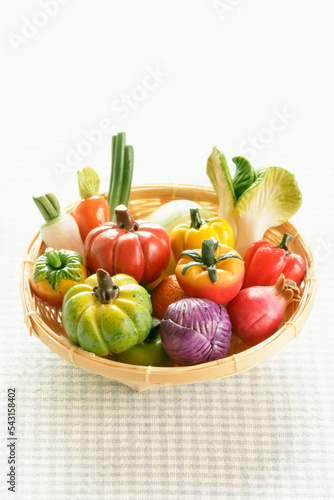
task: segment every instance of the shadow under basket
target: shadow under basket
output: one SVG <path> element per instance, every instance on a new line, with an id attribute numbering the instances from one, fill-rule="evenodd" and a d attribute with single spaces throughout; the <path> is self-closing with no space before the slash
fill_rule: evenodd
<path id="1" fill-rule="evenodd" d="M 254 347 L 250 347 L 243 343 L 237 335 L 233 334 L 229 351 L 225 358 L 193 366 L 179 367 L 148 367 L 125 364 L 90 353 L 72 343 L 65 334 L 61 319 L 61 312 L 45 305 L 32 293 L 29 280 L 33 263 L 46 250 L 39 231 L 30 243 L 26 256 L 22 264 L 20 290 L 23 306 L 25 321 L 31 335 L 33 334 L 58 355 L 73 365 L 96 374 L 118 381 L 137 391 L 141 391 L 163 386 L 188 384 L 228 377 L 249 369 L 279 351 L 299 334 L 311 310 L 315 297 L 317 282 L 315 275 L 314 262 L 309 246 L 303 237 L 291 223 L 288 222 L 278 227 L 270 229 L 265 233 L 265 239 L 275 245 L 279 243 L 284 232 L 290 233 L 293 237 L 289 246 L 291 251 L 302 256 L 306 262 L 306 275 L 301 287 L 301 302 L 288 305 L 283 326 L 274 334 L 266 340 Z M 196 201 L 216 214 L 218 213 L 218 201 L 214 190 L 208 187 L 180 184 L 148 184 L 132 188 L 128 208 L 134 218 L 144 218 L 161 205 L 176 199 L 186 199 Z M 69 212 L 73 209 L 74 203 L 65 210 Z"/>

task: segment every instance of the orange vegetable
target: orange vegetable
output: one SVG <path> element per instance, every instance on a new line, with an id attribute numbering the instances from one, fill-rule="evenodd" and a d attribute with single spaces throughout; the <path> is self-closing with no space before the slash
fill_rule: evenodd
<path id="1" fill-rule="evenodd" d="M 202 249 L 192 250 L 186 250 L 180 254 L 180 258 L 176 266 L 175 273 L 177 279 L 181 287 L 188 296 L 208 299 L 221 304 L 225 304 L 235 297 L 241 288 L 244 276 L 244 262 L 238 253 L 232 248 L 211 239 L 205 239 L 202 244 Z"/>
<path id="2" fill-rule="evenodd" d="M 79 190 L 82 200 L 76 205 L 71 214 L 76 221 L 79 228 L 81 237 L 84 243 L 87 236 L 91 230 L 105 223 L 110 221 L 110 214 L 109 205 L 106 199 L 98 194 L 100 180 L 97 173 L 91 167 L 87 167 L 80 171 L 77 172 L 78 176 Z"/>
<path id="3" fill-rule="evenodd" d="M 47 248 L 45 254 L 38 258 L 34 264 L 30 278 L 31 288 L 38 298 L 52 307 L 61 308 L 65 293 L 73 286 L 82 282 L 87 278 L 87 270 L 82 261 L 82 257 L 77 253 L 69 250 L 58 250 Z"/>
<path id="4" fill-rule="evenodd" d="M 175 275 L 172 275 L 165 278 L 155 289 L 151 297 L 152 304 L 153 308 L 153 316 L 162 320 L 169 305 L 182 299 L 187 297 L 186 293 L 183 291 L 178 282 Z"/>

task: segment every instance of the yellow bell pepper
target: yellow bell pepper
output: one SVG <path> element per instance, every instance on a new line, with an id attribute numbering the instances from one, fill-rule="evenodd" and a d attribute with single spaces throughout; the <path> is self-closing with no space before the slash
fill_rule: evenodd
<path id="1" fill-rule="evenodd" d="M 190 209 L 191 220 L 187 223 L 180 224 L 173 229 L 170 235 L 171 241 L 171 245 L 175 260 L 177 261 L 181 252 L 190 249 L 197 249 L 202 247 L 202 242 L 207 239 L 212 239 L 217 240 L 221 243 L 233 248 L 234 246 L 234 236 L 232 228 L 226 220 L 218 217 L 213 217 L 207 220 L 202 220 L 200 216 L 198 208 Z"/>

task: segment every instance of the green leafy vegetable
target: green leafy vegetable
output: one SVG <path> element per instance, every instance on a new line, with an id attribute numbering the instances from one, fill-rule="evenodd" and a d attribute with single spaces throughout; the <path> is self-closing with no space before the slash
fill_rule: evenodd
<path id="1" fill-rule="evenodd" d="M 232 159 L 236 165 L 236 173 L 233 181 L 224 155 L 215 146 L 207 162 L 207 173 L 216 192 L 219 202 L 219 216 L 228 221 L 233 228 L 236 244 L 236 250 L 243 256 L 250 244 L 262 239 L 266 230 L 284 223 L 297 212 L 302 203 L 302 196 L 294 175 L 281 167 L 273 167 L 263 168 L 255 171 L 248 161 L 242 157 L 236 157 Z"/>
<path id="2" fill-rule="evenodd" d="M 219 151 L 217 147 L 214 147 L 207 161 L 206 171 L 216 193 L 219 201 L 219 216 L 229 222 L 233 230 L 236 239 L 237 229 L 235 211 L 234 207 L 237 201 L 229 168 L 225 157 L 223 153 Z"/>
<path id="3" fill-rule="evenodd" d="M 233 185 L 235 193 L 237 200 L 241 196 L 243 192 L 251 186 L 255 180 L 255 172 L 248 160 L 243 157 L 240 156 L 232 158 L 232 160 L 236 166 L 236 170 L 235 175 L 233 179 Z"/>
<path id="4" fill-rule="evenodd" d="M 256 181 L 241 195 L 236 206 L 235 211 L 237 219 L 238 231 L 238 236 L 236 248 L 242 256 L 250 244 L 263 238 L 264 233 L 268 228 L 277 226 L 284 223 L 297 212 L 302 203 L 302 196 L 294 175 L 282 168 L 278 167 L 270 167 L 261 171 Z"/>

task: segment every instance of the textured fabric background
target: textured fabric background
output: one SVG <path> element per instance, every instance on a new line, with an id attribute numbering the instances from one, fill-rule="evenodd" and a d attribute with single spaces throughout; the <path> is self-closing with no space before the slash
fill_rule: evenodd
<path id="1" fill-rule="evenodd" d="M 63 2 L 56 13 L 29 36 L 28 21 L 38 23 L 41 1 L 6 3 L 1 44 L 3 48 L 0 209 L 1 277 L 0 300 L 1 326 L 0 370 L 0 499 L 38 500 L 153 499 L 327 499 L 334 498 L 333 471 L 334 428 L 333 255 L 333 56 L 332 1 L 287 1 L 181 1 Z M 108 189 L 110 134 L 124 129 L 136 155 L 134 184 L 149 182 L 186 182 L 209 185 L 205 172 L 206 159 L 215 143 L 224 150 L 229 160 L 238 153 L 249 157 L 256 167 L 276 164 L 293 171 L 303 192 L 304 204 L 292 221 L 307 238 L 316 256 L 319 285 L 316 302 L 301 335 L 281 352 L 247 372 L 227 379 L 188 386 L 168 387 L 142 393 L 71 366 L 30 335 L 23 322 L 18 290 L 21 263 L 29 242 L 42 222 L 30 195 L 55 191 L 63 206 L 77 199 L 76 169 L 89 165 L 99 170 L 102 190 Z M 17 493 L 7 491 L 7 390 L 12 386 L 17 390 Z M 114 129 L 97 136 L 88 154 L 81 143 L 109 117 Z M 156 76 L 154 89 L 138 90 L 157 66 L 164 75 Z M 273 132 L 276 113 L 285 116 Z M 25 42 L 15 40 L 10 32 L 23 36 Z M 124 103 L 124 93 L 131 96 L 130 105 Z"/>

